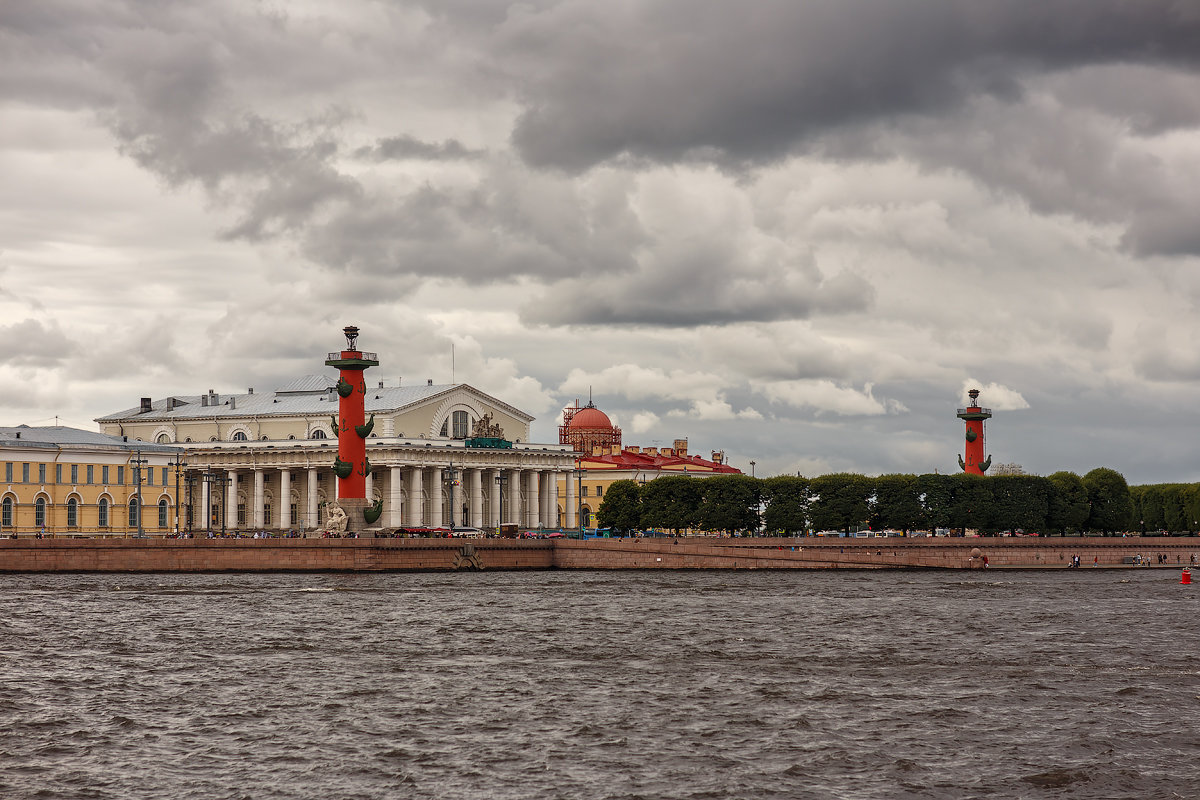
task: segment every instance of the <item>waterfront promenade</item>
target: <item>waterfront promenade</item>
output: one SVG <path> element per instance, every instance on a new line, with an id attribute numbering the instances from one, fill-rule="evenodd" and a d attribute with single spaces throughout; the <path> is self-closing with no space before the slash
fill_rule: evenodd
<path id="1" fill-rule="evenodd" d="M 1080 568 L 1138 568 L 1142 566 L 1181 569 L 1200 557 L 1200 537 L 939 538 L 935 539 L 882 538 L 866 539 L 656 537 L 585 540 L 555 539 L 30 539 L 0 540 L 0 572 L 252 572 L 525 570 L 690 569 L 766 570 L 785 569 L 1065 569 L 1078 557 Z"/>

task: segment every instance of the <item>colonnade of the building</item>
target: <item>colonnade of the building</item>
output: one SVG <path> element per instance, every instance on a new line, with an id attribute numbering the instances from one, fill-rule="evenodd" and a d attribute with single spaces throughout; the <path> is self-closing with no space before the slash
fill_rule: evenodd
<path id="1" fill-rule="evenodd" d="M 464 527 L 495 528 L 503 524 L 515 524 L 521 528 L 575 527 L 576 523 L 575 486 L 568 480 L 562 519 L 559 515 L 558 478 L 560 472 L 552 469 L 508 469 L 481 467 L 425 467 L 393 466 L 379 468 L 365 480 L 368 499 L 378 495 L 383 502 L 383 514 L 377 524 L 383 527 Z M 325 520 L 322 504 L 336 500 L 336 481 L 330 470 L 253 468 L 218 470 L 190 474 L 184 502 L 193 504 L 191 530 L 249 529 L 307 530 L 321 527 Z"/>

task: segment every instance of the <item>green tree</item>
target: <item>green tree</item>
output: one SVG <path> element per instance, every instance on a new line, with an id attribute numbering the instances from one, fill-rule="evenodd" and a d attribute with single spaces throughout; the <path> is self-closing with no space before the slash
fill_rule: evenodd
<path id="1" fill-rule="evenodd" d="M 640 492 L 642 503 L 642 524 L 648 527 L 668 529 L 676 532 L 695 526 L 701 497 L 698 479 L 680 476 L 665 476 L 653 480 L 642 486 Z"/>
<path id="2" fill-rule="evenodd" d="M 955 476 L 936 473 L 917 476 L 917 486 L 918 498 L 921 502 L 923 523 L 933 529 L 952 527 L 951 510 L 954 492 Z"/>
<path id="3" fill-rule="evenodd" d="M 958 473 L 950 477 L 951 498 L 949 508 L 950 528 L 973 529 L 981 532 L 994 532 L 996 528 L 993 519 L 994 505 L 991 479 L 982 476 L 966 473 Z"/>
<path id="4" fill-rule="evenodd" d="M 808 526 L 809 496 L 809 479 L 799 476 L 786 475 L 763 479 L 762 484 L 762 493 L 766 506 L 763 518 L 766 532 L 796 534 L 804 532 Z"/>
<path id="5" fill-rule="evenodd" d="M 631 480 L 617 480 L 612 483 L 607 490 L 597 512 L 599 526 L 611 528 L 626 533 L 641 529 L 641 499 L 637 483 Z"/>
<path id="6" fill-rule="evenodd" d="M 1047 522 L 1048 531 L 1060 534 L 1079 532 L 1085 527 L 1089 513 L 1089 507 L 1087 490 L 1082 480 L 1077 474 L 1067 471 L 1060 471 L 1050 475 L 1047 479 L 1049 486 Z"/>
<path id="7" fill-rule="evenodd" d="M 1090 513 L 1086 524 L 1089 530 L 1100 531 L 1106 535 L 1113 532 L 1127 530 L 1131 525 L 1133 508 L 1130 493 L 1126 480 L 1120 473 L 1108 468 L 1096 468 L 1087 473 L 1082 479 L 1087 492 L 1090 505 Z"/>
<path id="8" fill-rule="evenodd" d="M 1049 482 L 1045 477 L 1019 474 L 996 475 L 989 479 L 993 504 L 991 524 L 996 530 L 1023 530 L 1029 532 L 1041 532 L 1047 529 Z"/>
<path id="9" fill-rule="evenodd" d="M 697 525 L 701 530 L 730 532 L 739 531 L 757 532 L 761 524 L 759 508 L 761 500 L 761 488 L 759 479 L 744 475 L 717 475 L 700 481 L 701 501 L 697 516 Z"/>
<path id="10" fill-rule="evenodd" d="M 894 529 L 907 531 L 923 527 L 924 511 L 922 507 L 918 479 L 916 475 L 891 474 L 878 477 L 874 480 L 875 490 L 872 519 L 872 526 L 878 529 Z"/>
<path id="11" fill-rule="evenodd" d="M 813 527 L 818 530 L 839 530 L 848 532 L 869 522 L 870 511 L 868 501 L 874 490 L 872 481 L 864 476 L 850 473 L 835 473 L 814 478 L 810 484 L 812 497 L 810 511 Z"/>

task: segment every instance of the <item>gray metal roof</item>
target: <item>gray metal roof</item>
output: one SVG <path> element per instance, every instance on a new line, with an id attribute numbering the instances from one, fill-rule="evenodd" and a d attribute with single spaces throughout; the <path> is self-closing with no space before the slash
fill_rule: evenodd
<path id="1" fill-rule="evenodd" d="M 270 393 L 215 394 L 206 396 L 217 398 L 217 405 L 203 405 L 204 395 L 179 395 L 152 401 L 150 411 L 145 412 L 138 406 L 97 418 L 98 423 L 124 421 L 134 419 L 138 421 L 219 418 L 243 418 L 249 416 L 287 416 L 337 413 L 338 397 L 334 391 L 319 391 L 332 388 L 337 381 L 326 376 L 310 375 L 293 381 L 283 388 Z M 520 418 L 531 421 L 533 417 L 466 384 L 444 384 L 373 388 L 368 384 L 365 399 L 365 412 L 380 413 L 397 411 L 426 401 L 459 388 L 486 397 L 494 404 Z"/>
<path id="2" fill-rule="evenodd" d="M 177 446 L 156 444 L 146 442 L 128 441 L 123 437 L 115 436 L 63 426 L 33 427 L 22 425 L 14 427 L 0 427 L 0 446 L 8 447 L 56 448 L 107 449 L 121 449 L 130 451 L 155 452 L 171 454 L 182 451 Z"/>

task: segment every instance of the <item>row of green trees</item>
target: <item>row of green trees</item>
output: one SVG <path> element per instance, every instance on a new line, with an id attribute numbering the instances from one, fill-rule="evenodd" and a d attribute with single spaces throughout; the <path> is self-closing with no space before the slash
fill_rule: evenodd
<path id="1" fill-rule="evenodd" d="M 813 478 L 786 476 L 759 479 L 741 475 L 717 476 L 701 480 L 680 476 L 665 477 L 640 485 L 631 481 L 615 481 L 598 509 L 598 524 L 623 532 L 652 528 L 679 531 L 687 529 L 715 532 L 764 531 L 777 534 L 796 534 L 811 530 L 853 531 L 868 527 L 878 530 L 976 529 L 982 533 L 1022 530 L 1029 533 L 1057 534 L 1089 531 L 1106 534 L 1134 530 L 1196 531 L 1200 514 L 1200 485 L 1188 484 L 1129 487 L 1120 472 L 1100 467 L 1083 475 L 1062 471 L 1048 476 L 1020 475 L 976 476 L 964 474 L 888 475 L 873 477 L 841 472 Z"/>

